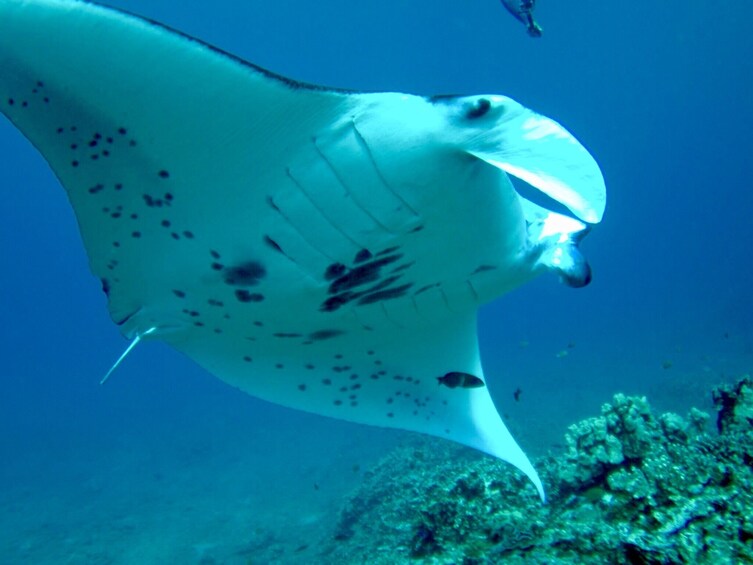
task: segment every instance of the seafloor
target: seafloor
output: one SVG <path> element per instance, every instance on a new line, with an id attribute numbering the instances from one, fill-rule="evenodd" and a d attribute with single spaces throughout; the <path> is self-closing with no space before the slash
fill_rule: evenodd
<path id="1" fill-rule="evenodd" d="M 166 449 L 132 451 L 128 438 L 121 438 L 108 448 L 106 465 L 100 454 L 72 446 L 51 445 L 38 452 L 38 473 L 29 472 L 28 453 L 14 475 L 13 461 L 6 462 L 6 489 L 0 490 L 0 563 L 111 564 L 183 563 L 190 564 L 344 563 L 385 564 L 411 563 L 464 564 L 509 563 L 753 563 L 753 381 L 747 377 L 712 390 L 715 414 L 692 409 L 686 417 L 654 411 L 645 398 L 616 395 L 597 415 L 569 426 L 562 447 L 535 461 L 548 488 L 548 504 L 541 504 L 533 487 L 508 464 L 444 441 L 407 434 L 378 461 L 367 459 L 374 443 L 364 444 L 356 430 L 351 444 L 338 450 L 350 456 L 296 475 L 308 479 L 291 482 L 286 469 L 270 468 L 250 475 L 242 449 L 297 451 L 305 461 L 307 445 L 263 445 L 263 434 L 248 436 L 248 445 L 233 453 L 185 437 Z M 49 458 L 61 455 L 81 463 L 62 476 L 49 476 Z"/>

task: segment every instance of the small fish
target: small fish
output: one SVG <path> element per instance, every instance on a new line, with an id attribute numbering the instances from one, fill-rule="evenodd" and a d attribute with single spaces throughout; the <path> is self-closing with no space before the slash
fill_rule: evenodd
<path id="1" fill-rule="evenodd" d="M 664 360 L 662 363 L 662 368 L 666 370 L 671 368 L 673 366 L 673 362 L 670 360 Z"/>
<path id="2" fill-rule="evenodd" d="M 514 399 L 517 403 L 519 401 L 522 393 L 522 391 L 519 387 L 513 392 Z"/>
<path id="3" fill-rule="evenodd" d="M 437 377 L 438 383 L 452 389 L 459 387 L 464 388 L 477 388 L 485 386 L 484 382 L 479 378 L 467 373 L 459 372 L 449 372 L 441 377 Z"/>
<path id="4" fill-rule="evenodd" d="M 533 37 L 541 37 L 542 33 L 542 29 L 535 21 L 532 14 L 535 4 L 535 0 L 501 0 L 506 9 L 518 20 L 526 26 L 528 34 Z"/>
<path id="5" fill-rule="evenodd" d="M 556 355 L 557 358 L 561 358 L 565 357 L 569 354 L 568 350 L 560 350 Z"/>

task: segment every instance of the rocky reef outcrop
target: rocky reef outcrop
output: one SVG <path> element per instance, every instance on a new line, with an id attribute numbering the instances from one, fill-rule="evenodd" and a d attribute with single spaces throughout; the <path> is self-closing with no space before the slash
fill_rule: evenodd
<path id="1" fill-rule="evenodd" d="M 746 376 L 734 385 L 718 387 L 712 394 L 717 409 L 716 430 L 708 430 L 709 415 L 693 408 L 685 418 L 671 413 L 656 415 L 645 398 L 616 395 L 610 403 L 604 405 L 600 415 L 574 424 L 566 431 L 564 452 L 546 456 L 536 464 L 548 489 L 549 503 L 541 504 L 533 486 L 506 464 L 446 442 L 424 439 L 398 449 L 365 474 L 364 481 L 342 508 L 334 539 L 322 555 L 322 561 L 342 563 L 454 563 L 467 565 L 493 563 L 617 563 L 644 564 L 753 562 L 753 380 Z"/>

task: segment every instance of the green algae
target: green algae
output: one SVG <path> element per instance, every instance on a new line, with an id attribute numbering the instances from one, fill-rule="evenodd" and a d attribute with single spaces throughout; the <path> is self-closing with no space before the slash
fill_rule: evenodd
<path id="1" fill-rule="evenodd" d="M 342 563 L 454 563 L 467 565 L 493 563 L 738 563 L 753 562 L 753 382 L 747 375 L 734 385 L 718 387 L 712 394 L 717 410 L 717 433 L 707 433 L 708 415 L 694 408 L 684 419 L 674 413 L 655 414 L 645 398 L 617 395 L 603 407 L 600 415 L 571 425 L 565 436 L 565 450 L 536 462 L 549 493 L 549 503 L 542 506 L 533 487 L 507 464 L 445 442 L 421 440 L 394 451 L 364 475 L 364 481 L 341 510 L 335 541 L 326 551 L 326 561 Z"/>

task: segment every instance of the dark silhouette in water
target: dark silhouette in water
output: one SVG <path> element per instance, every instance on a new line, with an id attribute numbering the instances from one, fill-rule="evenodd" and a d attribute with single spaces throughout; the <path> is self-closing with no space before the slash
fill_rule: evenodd
<path id="1" fill-rule="evenodd" d="M 506 9 L 517 19 L 526 26 L 528 34 L 533 37 L 541 37 L 542 33 L 542 29 L 535 21 L 532 14 L 535 4 L 535 0 L 501 0 Z"/>

